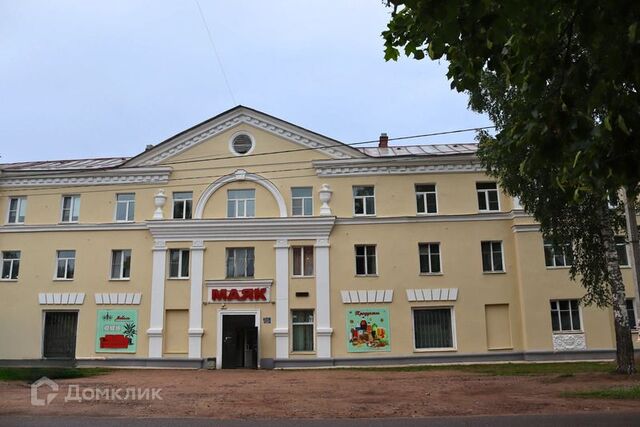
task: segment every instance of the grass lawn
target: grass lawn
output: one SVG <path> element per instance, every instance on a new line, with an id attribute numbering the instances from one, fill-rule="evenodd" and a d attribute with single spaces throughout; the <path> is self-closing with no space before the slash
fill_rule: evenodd
<path id="1" fill-rule="evenodd" d="M 109 369 L 99 368 L 0 368 L 0 380 L 25 381 L 31 383 L 44 376 L 45 376 L 51 379 L 64 379 L 88 377 L 99 375 L 109 372 Z"/>
<path id="2" fill-rule="evenodd" d="M 570 392 L 562 393 L 564 397 L 590 398 L 609 399 L 617 399 L 640 400 L 640 385 L 636 386 L 606 389 L 576 392 Z"/>
<path id="3" fill-rule="evenodd" d="M 611 362 L 568 362 L 566 363 L 513 363 L 491 364 L 449 365 L 404 366 L 396 367 L 366 368 L 346 368 L 349 369 L 361 369 L 371 371 L 392 371 L 403 372 L 436 371 L 448 370 L 499 376 L 530 375 L 542 375 L 549 374 L 569 376 L 580 373 L 612 373 L 615 369 L 615 364 Z"/>

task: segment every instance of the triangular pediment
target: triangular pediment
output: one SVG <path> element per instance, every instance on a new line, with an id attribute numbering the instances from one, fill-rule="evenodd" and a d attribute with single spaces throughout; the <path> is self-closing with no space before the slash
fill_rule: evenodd
<path id="1" fill-rule="evenodd" d="M 269 115 L 243 106 L 238 106 L 178 134 L 125 162 L 123 167 L 142 166 L 153 166 L 179 155 L 196 146 L 222 133 L 242 125 L 247 125 L 275 135 L 281 138 L 292 142 L 299 146 L 320 152 L 332 159 L 348 159 L 363 158 L 368 157 L 360 151 L 338 141 Z"/>

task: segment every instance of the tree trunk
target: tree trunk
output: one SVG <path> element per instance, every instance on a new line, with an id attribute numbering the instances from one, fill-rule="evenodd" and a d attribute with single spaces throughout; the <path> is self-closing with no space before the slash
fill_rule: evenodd
<path id="1" fill-rule="evenodd" d="M 625 190 L 625 195 L 624 199 L 625 205 L 625 213 L 628 239 L 631 247 L 631 259 L 630 265 L 632 265 L 634 285 L 636 296 L 636 303 L 637 305 L 640 297 L 640 245 L 639 241 L 636 207 L 637 193 L 628 187 Z M 640 323 L 640 319 L 637 319 L 637 323 Z"/>
<path id="2" fill-rule="evenodd" d="M 620 269 L 618 256 L 616 251 L 614 234 L 607 206 L 605 210 L 603 217 L 602 236 L 605 250 L 605 254 L 609 276 L 608 280 L 612 298 L 613 311 L 616 340 L 616 352 L 617 372 L 627 374 L 635 373 L 636 369 L 635 367 L 634 352 L 628 314 L 626 308 L 626 301 L 625 290 Z"/>

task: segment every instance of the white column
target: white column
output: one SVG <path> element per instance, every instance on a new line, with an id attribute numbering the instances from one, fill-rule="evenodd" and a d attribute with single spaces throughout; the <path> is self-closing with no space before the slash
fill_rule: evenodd
<path id="1" fill-rule="evenodd" d="M 330 246 L 328 239 L 318 239 L 315 246 L 316 276 L 316 331 L 317 353 L 317 358 L 331 358 L 331 336 L 333 331 L 331 327 L 330 292 L 329 248 Z"/>
<path id="2" fill-rule="evenodd" d="M 161 358 L 163 349 L 163 331 L 164 309 L 164 292 L 166 264 L 166 253 L 167 249 L 164 240 L 156 240 L 154 243 L 152 261 L 151 305 L 150 314 L 150 323 L 147 331 L 149 343 L 148 357 L 153 358 Z"/>
<path id="3" fill-rule="evenodd" d="M 189 326 L 188 331 L 189 343 L 188 358 L 202 358 L 201 348 L 201 344 L 203 332 L 202 323 L 202 314 L 203 298 L 202 293 L 204 253 L 205 248 L 203 240 L 195 240 L 192 244 L 190 256 L 191 260 L 191 269 L 190 273 L 191 277 L 190 303 L 189 316 Z"/>
<path id="4" fill-rule="evenodd" d="M 275 248 L 276 274 L 275 280 L 276 284 L 276 296 L 275 300 L 276 304 L 276 324 L 274 329 L 274 333 L 276 340 L 276 359 L 287 359 L 289 356 L 289 282 L 289 245 L 287 239 L 280 239 L 276 241 Z"/>

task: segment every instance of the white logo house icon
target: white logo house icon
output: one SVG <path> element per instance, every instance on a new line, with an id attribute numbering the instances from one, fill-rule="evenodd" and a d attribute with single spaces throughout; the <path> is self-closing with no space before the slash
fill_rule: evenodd
<path id="1" fill-rule="evenodd" d="M 36 406 L 43 406 L 47 405 L 57 396 L 59 388 L 58 384 L 52 380 L 46 377 L 42 377 L 36 381 L 31 385 L 31 405 Z M 38 396 L 38 390 L 43 386 L 49 387 L 50 391 L 46 395 L 46 399 L 40 399 Z"/>

